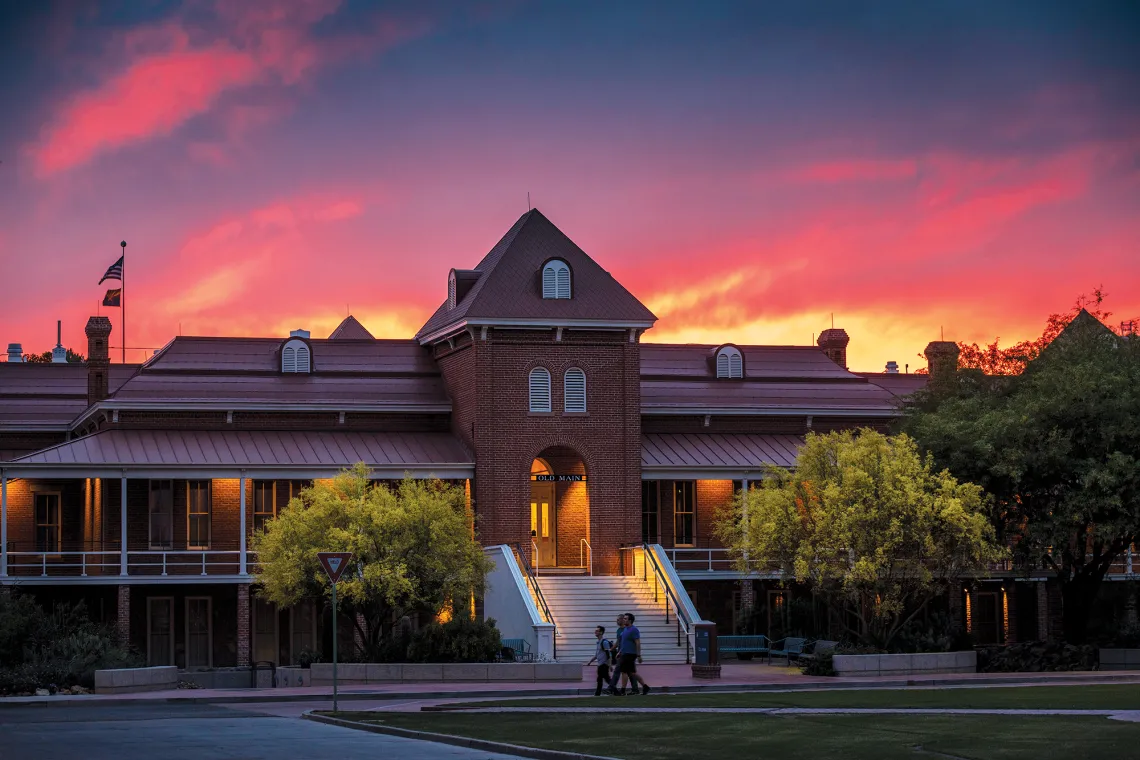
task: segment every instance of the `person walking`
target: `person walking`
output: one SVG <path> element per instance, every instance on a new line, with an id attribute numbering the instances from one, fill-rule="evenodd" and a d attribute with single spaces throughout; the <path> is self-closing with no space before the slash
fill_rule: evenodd
<path id="1" fill-rule="evenodd" d="M 625 626 L 621 633 L 619 648 L 620 653 L 619 666 L 621 674 L 621 684 L 620 693 L 625 695 L 627 681 L 632 689 L 628 692 L 631 696 L 638 694 L 638 684 L 642 685 L 640 693 L 644 695 L 650 693 L 650 687 L 637 672 L 636 664 L 642 662 L 640 630 L 635 626 L 635 618 L 633 614 L 627 612 L 624 616 Z"/>
<path id="2" fill-rule="evenodd" d="M 613 696 L 619 695 L 618 684 L 620 677 L 620 668 L 618 667 L 620 659 L 619 646 L 624 625 L 625 618 L 624 614 L 619 614 L 616 619 L 616 635 L 614 640 L 611 644 L 610 657 L 610 663 L 612 666 L 612 670 L 607 693 Z"/>
<path id="3" fill-rule="evenodd" d="M 597 661 L 597 674 L 595 696 L 601 696 L 604 684 L 608 686 L 610 675 L 610 663 L 612 644 L 609 640 L 604 638 L 605 628 L 598 625 L 595 630 L 595 635 L 597 642 L 594 656 L 587 663 L 587 667 Z"/>

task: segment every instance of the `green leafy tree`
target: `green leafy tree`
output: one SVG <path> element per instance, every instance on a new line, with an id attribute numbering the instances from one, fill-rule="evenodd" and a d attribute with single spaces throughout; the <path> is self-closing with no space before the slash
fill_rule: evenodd
<path id="1" fill-rule="evenodd" d="M 964 575 L 982 569 L 1001 556 L 982 506 L 982 490 L 973 484 L 958 482 L 949 472 L 936 470 L 930 457 L 922 457 L 914 441 L 905 435 L 887 436 L 871 430 L 809 434 L 793 471 L 771 469 L 758 487 L 739 496 L 732 509 L 722 515 L 716 531 L 725 544 L 752 563 L 779 567 L 789 579 L 808 584 L 827 601 L 835 623 L 862 644 L 888 648 L 902 628 Z"/>
<path id="2" fill-rule="evenodd" d="M 1118 336 L 1088 312 L 1081 312 L 1020 374 L 994 377 L 972 370 L 940 379 L 910 401 L 902 427 L 958 477 L 980 484 L 988 494 L 991 519 L 1003 543 L 1010 545 L 1018 562 L 1026 571 L 1042 568 L 1055 574 L 1061 585 L 1065 639 L 1076 644 L 1084 641 L 1090 607 L 1109 568 L 1140 535 L 1140 338 Z"/>
<path id="3" fill-rule="evenodd" d="M 52 363 L 52 351 L 48 350 L 39 354 L 28 354 L 25 358 L 28 363 Z M 66 351 L 66 363 L 84 363 L 85 359 L 83 355 L 75 352 L 68 348 Z"/>
<path id="4" fill-rule="evenodd" d="M 437 480 L 405 478 L 392 488 L 370 481 L 366 465 L 359 464 L 330 481 L 318 481 L 291 501 L 251 542 L 261 564 L 257 576 L 268 599 L 287 607 L 306 597 L 331 596 L 331 588 L 316 556 L 319 551 L 350 551 L 355 556 L 338 584 L 338 605 L 353 621 L 364 647 L 364 657 L 379 658 L 401 618 L 423 611 L 434 615 L 448 606 L 457 613 L 468 608 L 467 599 L 482 592 L 490 565 L 473 535 L 463 489 Z"/>

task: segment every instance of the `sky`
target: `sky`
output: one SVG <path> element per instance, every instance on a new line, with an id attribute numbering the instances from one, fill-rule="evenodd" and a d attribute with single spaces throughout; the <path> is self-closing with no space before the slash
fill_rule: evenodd
<path id="1" fill-rule="evenodd" d="M 1140 315 L 1140 4 L 1097 1 L 659 2 L 461 2 L 75 0 L 3 4 L 0 14 L 0 343 L 20 342 L 27 352 L 51 349 L 61 319 L 65 344 L 85 353 L 84 323 L 96 312 L 112 316 L 112 346 L 121 346 L 120 310 L 99 306 L 108 283 L 96 284 L 126 240 L 127 361 L 140 361 L 178 334 L 283 336 L 297 327 L 324 338 L 350 310 L 376 337 L 410 338 L 445 297 L 448 269 L 473 267 L 531 202 L 659 316 L 646 341 L 806 345 L 833 323 L 850 334 L 850 367 L 879 372 L 889 359 L 916 370 L 931 339 L 1013 342 L 1040 334 L 1045 318 L 1100 285 L 1109 294 L 1104 307 L 1121 317 Z"/>

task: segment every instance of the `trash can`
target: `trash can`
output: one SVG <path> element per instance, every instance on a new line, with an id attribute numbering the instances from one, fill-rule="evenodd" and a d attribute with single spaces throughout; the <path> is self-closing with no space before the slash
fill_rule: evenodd
<path id="1" fill-rule="evenodd" d="M 693 678 L 720 678 L 719 656 L 715 623 L 699 623 L 694 626 L 695 651 L 694 661 L 691 667 Z"/>

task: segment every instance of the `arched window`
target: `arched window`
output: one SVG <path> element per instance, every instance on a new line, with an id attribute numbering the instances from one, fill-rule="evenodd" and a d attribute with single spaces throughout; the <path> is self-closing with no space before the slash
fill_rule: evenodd
<path id="1" fill-rule="evenodd" d="M 563 261 L 555 259 L 547 262 L 543 269 L 543 299 L 571 299 L 571 285 L 570 270 L 567 264 Z"/>
<path id="2" fill-rule="evenodd" d="M 529 412 L 551 412 L 551 381 L 549 371 L 544 368 L 535 368 L 529 374 Z"/>
<path id="3" fill-rule="evenodd" d="M 307 344 L 301 340 L 294 339 L 286 342 L 282 350 L 281 369 L 282 373 L 309 373 L 311 368 L 310 359 L 310 350 Z"/>
<path id="4" fill-rule="evenodd" d="M 455 271 L 450 271 L 448 279 L 448 308 L 451 309 L 455 307 L 456 303 L 456 280 Z"/>
<path id="5" fill-rule="evenodd" d="M 564 376 L 564 412 L 571 413 L 583 413 L 587 412 L 586 393 L 586 377 L 584 371 L 578 368 L 568 368 Z"/>
<path id="6" fill-rule="evenodd" d="M 743 363 L 742 356 L 739 350 L 731 346 L 727 346 L 718 350 L 716 358 L 716 375 L 718 379 L 722 378 L 737 379 L 743 378 Z"/>

